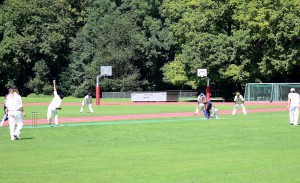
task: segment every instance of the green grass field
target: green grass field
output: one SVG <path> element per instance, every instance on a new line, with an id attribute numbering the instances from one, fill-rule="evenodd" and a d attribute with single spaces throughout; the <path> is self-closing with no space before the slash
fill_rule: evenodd
<path id="1" fill-rule="evenodd" d="M 244 115 L 222 115 L 220 119 L 204 120 L 200 117 L 171 118 L 110 122 L 69 124 L 58 128 L 45 126 L 41 126 L 37 128 L 25 127 L 22 132 L 22 139 L 18 141 L 10 141 L 8 127 L 0 127 L 0 172 L 1 182 L 9 183 L 62 182 L 107 182 L 122 183 L 127 182 L 131 183 L 144 182 L 184 183 L 209 182 L 263 182 L 300 182 L 300 176 L 297 170 L 300 168 L 300 160 L 297 156 L 300 152 L 300 145 L 297 141 L 300 137 L 299 126 L 289 126 L 288 112 L 275 112 L 271 113 L 260 113 Z M 130 113 L 131 110 L 138 110 L 131 113 L 156 113 L 156 109 L 148 106 L 144 107 L 138 106 L 139 110 L 133 106 L 99 106 L 96 110 L 103 115 L 115 111 L 114 115 Z M 188 110 L 194 106 L 184 106 L 179 109 L 168 106 L 164 107 L 160 106 L 161 110 Z M 66 115 L 72 116 L 71 111 L 75 109 L 78 114 L 77 106 L 65 106 Z M 232 106 L 224 106 L 224 109 L 232 109 Z M 47 106 L 40 107 L 46 110 Z M 88 112 L 82 115 L 90 115 Z"/>
<path id="2" fill-rule="evenodd" d="M 117 115 L 138 114 L 147 114 L 160 113 L 183 112 L 189 112 L 193 113 L 195 110 L 195 105 L 177 105 L 168 104 L 164 105 L 123 105 L 117 106 L 119 105 L 105 106 L 102 105 L 98 106 L 93 106 L 94 111 L 97 116 Z M 62 110 L 58 111 L 60 117 L 70 117 L 89 116 L 93 115 L 89 111 L 88 107 L 86 106 L 83 113 L 79 113 L 81 105 L 75 106 L 62 106 Z M 37 111 L 39 118 L 46 118 L 47 110 L 48 106 L 38 106 L 38 104 L 34 106 L 24 106 L 25 112 L 27 113 L 27 117 L 24 119 L 30 119 L 31 115 L 30 115 L 32 111 Z M 226 106 L 218 106 L 218 110 L 232 110 L 233 106 L 228 105 Z M 268 106 L 247 106 L 246 105 L 247 109 L 268 108 Z M 3 111 L 0 111 L 0 114 L 3 115 Z M 281 106 L 272 106 L 275 107 L 283 107 Z"/>
<path id="3" fill-rule="evenodd" d="M 196 102 L 187 102 L 184 105 L 180 104 L 173 104 L 155 105 L 155 103 L 151 103 L 154 105 L 102 105 L 108 102 L 130 102 L 130 99 L 101 99 L 101 106 L 94 105 L 93 108 L 95 112 L 95 115 L 100 116 L 115 115 L 138 114 L 168 113 L 173 112 L 194 112 L 196 107 Z M 32 115 L 30 115 L 32 111 L 38 111 L 38 118 L 46 118 L 47 111 L 48 105 L 43 106 L 39 105 L 39 102 L 50 103 L 53 97 L 49 96 L 47 97 L 23 97 L 24 108 L 27 115 L 26 119 L 30 119 Z M 87 105 L 83 113 L 79 113 L 82 99 L 73 97 L 67 97 L 63 99 L 62 105 L 62 109 L 59 113 L 59 117 L 68 117 L 91 116 Z M 246 109 L 268 108 L 271 106 L 265 105 L 246 105 Z M 217 105 L 218 110 L 233 110 L 233 105 Z M 76 106 L 69 106 L 64 104 L 69 102 L 76 102 L 79 104 Z M 277 106 L 272 106 L 273 108 L 284 107 L 278 104 Z M 37 103 L 34 105 L 26 105 L 26 103 Z M 0 115 L 3 116 L 3 110 L 0 110 Z M 214 105 L 217 103 L 213 103 Z"/>

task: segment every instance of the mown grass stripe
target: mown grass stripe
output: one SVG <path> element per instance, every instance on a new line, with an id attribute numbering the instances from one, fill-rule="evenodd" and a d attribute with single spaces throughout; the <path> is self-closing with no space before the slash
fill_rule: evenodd
<path id="1" fill-rule="evenodd" d="M 195 118 L 189 117 L 191 118 L 172 118 L 167 119 L 143 120 L 135 120 L 117 121 L 91 122 L 73 123 L 68 123 L 62 124 L 58 127 L 64 127 L 83 126 L 87 126 L 104 125 L 109 125 L 128 124 L 133 124 L 152 123 L 158 123 L 171 122 L 190 121 L 200 121 L 198 120 L 205 121 L 210 121 L 202 118 Z M 44 125 L 39 125 L 36 127 L 29 126 L 29 125 L 23 127 L 26 128 L 33 128 L 31 129 L 38 128 L 47 128 L 51 127 L 55 128 L 55 126 L 46 124 Z M 225 120 L 229 118 L 219 118 L 217 119 L 209 119 L 212 120 Z"/>

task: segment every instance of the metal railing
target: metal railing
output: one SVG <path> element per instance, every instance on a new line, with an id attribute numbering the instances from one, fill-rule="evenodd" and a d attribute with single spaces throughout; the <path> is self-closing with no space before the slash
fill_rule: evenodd
<path id="1" fill-rule="evenodd" d="M 104 98 L 131 98 L 131 93 L 133 92 L 102 92 L 101 97 Z"/>

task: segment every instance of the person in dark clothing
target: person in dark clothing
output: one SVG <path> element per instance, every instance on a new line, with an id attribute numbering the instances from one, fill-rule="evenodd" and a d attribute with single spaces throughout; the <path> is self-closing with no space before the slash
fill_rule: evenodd
<path id="1" fill-rule="evenodd" d="M 206 112 L 206 119 L 210 119 L 211 117 L 211 116 L 210 112 L 212 108 L 212 104 L 210 100 L 207 100 L 205 97 L 204 102 L 204 108 Z"/>
<path id="2" fill-rule="evenodd" d="M 4 115 L 0 123 L 0 127 L 2 127 L 4 123 L 4 122 L 8 120 L 8 115 L 7 111 L 8 113 L 6 106 L 6 98 L 8 94 L 5 96 L 4 105 Z"/>

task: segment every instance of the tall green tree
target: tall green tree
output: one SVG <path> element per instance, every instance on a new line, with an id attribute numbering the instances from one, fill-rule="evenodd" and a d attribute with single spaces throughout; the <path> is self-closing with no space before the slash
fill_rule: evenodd
<path id="1" fill-rule="evenodd" d="M 240 23 L 240 29 L 246 29 L 250 30 L 252 48 L 256 56 L 256 58 L 251 61 L 258 64 L 258 71 L 262 77 L 261 81 L 270 82 L 283 81 L 281 82 L 292 81 L 299 81 L 296 76 L 300 74 L 299 70 L 300 66 L 299 54 L 300 44 L 299 40 L 300 28 L 300 2 L 297 0 L 286 1 L 282 0 L 272 0 L 262 1 L 254 0 L 248 1 L 232 0 L 231 4 L 236 7 L 236 12 L 233 18 Z"/>
<path id="2" fill-rule="evenodd" d="M 182 77 L 187 85 L 197 88 L 199 84 L 204 85 L 206 84 L 205 79 L 197 78 L 196 73 L 197 69 L 204 68 L 208 69 L 212 83 L 221 82 L 233 83 L 238 82 L 243 82 L 249 79 L 250 75 L 246 68 L 248 67 L 249 63 L 248 57 L 249 53 L 248 49 L 250 45 L 249 42 L 249 32 L 246 30 L 239 30 L 238 26 L 238 22 L 233 19 L 234 11 L 234 7 L 226 1 L 202 0 L 192 1 L 166 0 L 163 6 L 164 8 L 164 15 L 172 22 L 171 25 L 172 31 L 178 42 L 178 50 L 174 62 L 182 64 L 186 78 Z M 168 69 L 172 63 L 168 63 L 164 68 L 165 80 L 175 84 L 171 79 L 169 72 L 174 72 Z M 236 68 L 239 68 L 239 70 L 244 72 L 236 72 Z"/>
<path id="3" fill-rule="evenodd" d="M 75 8 L 71 1 L 63 0 L 59 1 L 45 0 L 30 0 L 26 1 L 22 0 L 6 0 L 1 8 L 0 17 L 1 17 L 0 28 L 0 56 L 0 68 L 2 77 L 0 82 L 5 84 L 16 83 L 22 88 L 28 86 L 39 85 L 36 79 L 43 79 L 46 88 L 50 86 L 52 78 L 59 78 L 59 74 L 67 67 L 69 62 L 68 58 L 70 37 L 76 32 L 81 20 L 74 17 L 79 17 L 76 14 L 78 6 Z M 41 74 L 39 69 L 33 70 L 37 63 L 41 63 L 43 61 L 45 69 L 50 71 L 41 78 L 39 78 Z M 35 89 L 35 93 L 42 93 L 45 91 L 42 89 Z"/>
<path id="4" fill-rule="evenodd" d="M 88 21 L 73 41 L 71 45 L 73 52 L 71 57 L 73 61 L 65 74 L 65 78 L 71 78 L 67 81 L 70 82 L 70 94 L 77 96 L 82 96 L 89 90 L 94 90 L 96 78 L 100 73 L 100 66 L 113 66 L 113 78 L 101 78 L 101 86 L 104 90 L 117 91 L 138 90 L 140 81 L 140 73 L 134 63 L 138 61 L 135 51 L 144 41 L 138 30 L 130 14 L 122 14 L 118 11 L 115 3 L 105 0 L 99 0 L 101 1 L 96 1 L 91 4 Z"/>
<path id="5" fill-rule="evenodd" d="M 196 70 L 200 68 L 207 68 L 209 72 L 209 76 L 212 84 L 220 83 L 227 86 L 231 85 L 240 89 L 248 82 L 284 82 L 299 70 L 299 58 L 298 54 L 299 46 L 299 1 L 294 0 L 290 1 L 279 0 L 273 1 L 246 0 L 248 1 L 236 0 L 225 1 L 213 0 L 165 0 L 163 6 L 163 12 L 169 23 L 178 45 L 174 63 L 167 63 L 163 69 L 165 81 L 175 84 L 184 82 L 195 88 L 200 84 L 204 85 L 204 80 L 200 81 L 196 76 Z M 182 65 L 185 74 L 181 73 L 183 77 L 179 77 L 177 82 L 172 76 L 173 71 L 171 65 Z"/>
<path id="6" fill-rule="evenodd" d="M 167 62 L 174 59 L 174 55 L 176 47 L 174 37 L 172 36 L 169 24 L 166 20 L 162 13 L 162 6 L 163 0 L 124 0 L 124 3 L 120 5 L 119 10 L 122 12 L 129 12 L 134 18 L 134 20 L 142 33 L 146 39 L 140 52 L 139 57 L 140 63 L 138 66 L 140 69 L 142 78 L 147 81 L 148 85 L 152 86 L 155 85 L 157 90 L 166 89 L 165 87 L 169 87 L 161 78 L 163 77 L 161 67 Z"/>
<path id="7" fill-rule="evenodd" d="M 112 65 L 113 69 L 113 77 L 101 78 L 101 83 L 102 91 L 132 91 L 141 90 L 154 85 L 158 87 L 163 87 L 161 66 L 171 57 L 169 51 L 174 43 L 170 37 L 167 29 L 165 29 L 164 20 L 161 16 L 160 11 L 161 1 L 141 1 L 131 0 L 119 1 L 100 0 L 89 3 L 89 19 L 81 31 L 77 35 L 71 45 L 73 51 L 71 57 L 73 62 L 70 65 L 69 69 L 64 73 L 67 81 L 72 88 L 69 92 L 76 96 L 81 96 L 88 90 L 94 90 L 96 77 L 99 74 L 100 66 Z"/>

